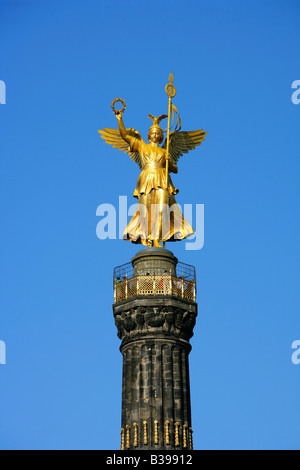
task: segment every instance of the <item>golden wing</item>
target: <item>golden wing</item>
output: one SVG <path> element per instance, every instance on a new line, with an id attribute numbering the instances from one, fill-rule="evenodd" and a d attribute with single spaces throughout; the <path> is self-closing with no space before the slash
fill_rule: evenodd
<path id="1" fill-rule="evenodd" d="M 131 159 L 142 169 L 142 165 L 141 158 L 139 153 L 131 150 L 130 145 L 122 138 L 118 129 L 111 129 L 106 128 L 98 131 L 103 139 L 104 139 L 106 143 L 111 144 L 113 148 L 117 148 L 121 151 L 124 151 L 129 154 Z M 125 129 L 129 135 L 137 139 L 142 141 L 142 137 L 137 130 L 131 128 Z"/>
<path id="2" fill-rule="evenodd" d="M 191 150 L 195 149 L 196 146 L 201 145 L 202 141 L 204 141 L 207 134 L 208 133 L 203 130 L 189 131 L 173 131 L 170 135 L 169 151 L 170 155 L 171 162 L 176 164 L 180 157 L 183 153 L 187 153 Z M 166 143 L 167 139 L 166 138 L 162 147 L 166 149 Z"/>

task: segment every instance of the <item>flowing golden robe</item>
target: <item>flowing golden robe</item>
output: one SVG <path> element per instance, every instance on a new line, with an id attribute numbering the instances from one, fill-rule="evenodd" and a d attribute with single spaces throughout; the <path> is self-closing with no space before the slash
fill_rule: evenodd
<path id="1" fill-rule="evenodd" d="M 140 156 L 142 165 L 142 169 L 133 195 L 139 200 L 136 210 L 122 237 L 135 243 L 141 243 L 141 240 L 154 241 L 174 241 L 181 240 L 193 234 L 194 232 L 191 226 L 184 218 L 180 209 L 175 200 L 175 196 L 179 191 L 173 184 L 170 175 L 166 175 L 166 151 L 162 148 L 145 142 L 139 139 L 133 139 L 130 146 L 133 152 L 138 152 Z"/>

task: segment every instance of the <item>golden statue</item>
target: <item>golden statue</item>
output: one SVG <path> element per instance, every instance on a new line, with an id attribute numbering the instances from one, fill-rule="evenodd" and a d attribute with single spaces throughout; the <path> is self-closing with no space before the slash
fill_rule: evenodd
<path id="1" fill-rule="evenodd" d="M 169 97 L 169 104 L 168 115 L 163 115 L 156 117 L 149 115 L 153 122 L 148 133 L 149 143 L 144 142 L 139 132 L 131 128 L 125 128 L 122 117 L 126 107 L 124 100 L 118 98 L 113 101 L 112 107 L 118 121 L 119 129 L 104 129 L 99 131 L 103 139 L 114 147 L 129 154 L 132 160 L 137 163 L 141 170 L 133 196 L 139 199 L 136 211 L 124 232 L 123 238 L 134 243 L 141 243 L 147 246 L 161 247 L 160 242 L 181 240 L 193 234 L 193 228 L 184 218 L 180 209 L 175 200 L 175 196 L 179 191 L 173 184 L 169 172 L 178 173 L 177 162 L 180 157 L 202 143 L 207 133 L 202 130 L 192 131 L 181 131 L 181 122 L 179 116 L 174 131 L 170 133 L 170 126 L 171 114 L 174 118 L 174 112 L 178 114 L 176 107 L 172 103 L 172 98 L 177 93 L 173 84 L 173 75 L 170 74 L 170 83 L 166 85 L 166 91 Z M 167 136 L 162 146 L 160 146 L 164 139 L 160 121 L 168 116 L 168 123 Z M 123 109 L 117 111 L 114 106 L 119 101 L 123 103 Z"/>

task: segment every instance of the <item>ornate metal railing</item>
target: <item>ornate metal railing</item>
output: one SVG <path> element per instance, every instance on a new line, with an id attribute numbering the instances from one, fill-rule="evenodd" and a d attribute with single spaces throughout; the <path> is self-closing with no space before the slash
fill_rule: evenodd
<path id="1" fill-rule="evenodd" d="M 115 303 L 140 295 L 171 295 L 189 300 L 195 301 L 196 297 L 196 279 L 187 279 L 182 276 L 181 277 L 177 277 L 170 274 L 156 275 L 140 275 L 128 278 L 126 273 L 124 278 L 114 277 L 114 299 Z"/>

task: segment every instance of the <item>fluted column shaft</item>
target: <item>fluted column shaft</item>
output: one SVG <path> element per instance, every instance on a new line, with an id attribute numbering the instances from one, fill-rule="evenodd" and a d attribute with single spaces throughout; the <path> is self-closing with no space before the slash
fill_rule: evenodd
<path id="1" fill-rule="evenodd" d="M 122 341 L 120 349 L 123 356 L 122 415 L 121 434 L 121 450 L 189 450 L 193 448 L 189 369 L 190 338 L 192 337 L 197 315 L 197 303 L 177 296 L 163 294 L 161 295 L 140 295 L 115 303 L 113 307 L 115 320 L 119 337 Z M 159 261 L 160 269 L 164 269 L 164 263 L 175 271 L 177 260 L 170 252 L 159 250 L 157 257 L 154 252 L 149 257 L 144 249 L 142 254 L 134 258 L 133 265 L 137 276 L 150 266 Z M 153 269 L 157 269 L 156 264 Z"/>

